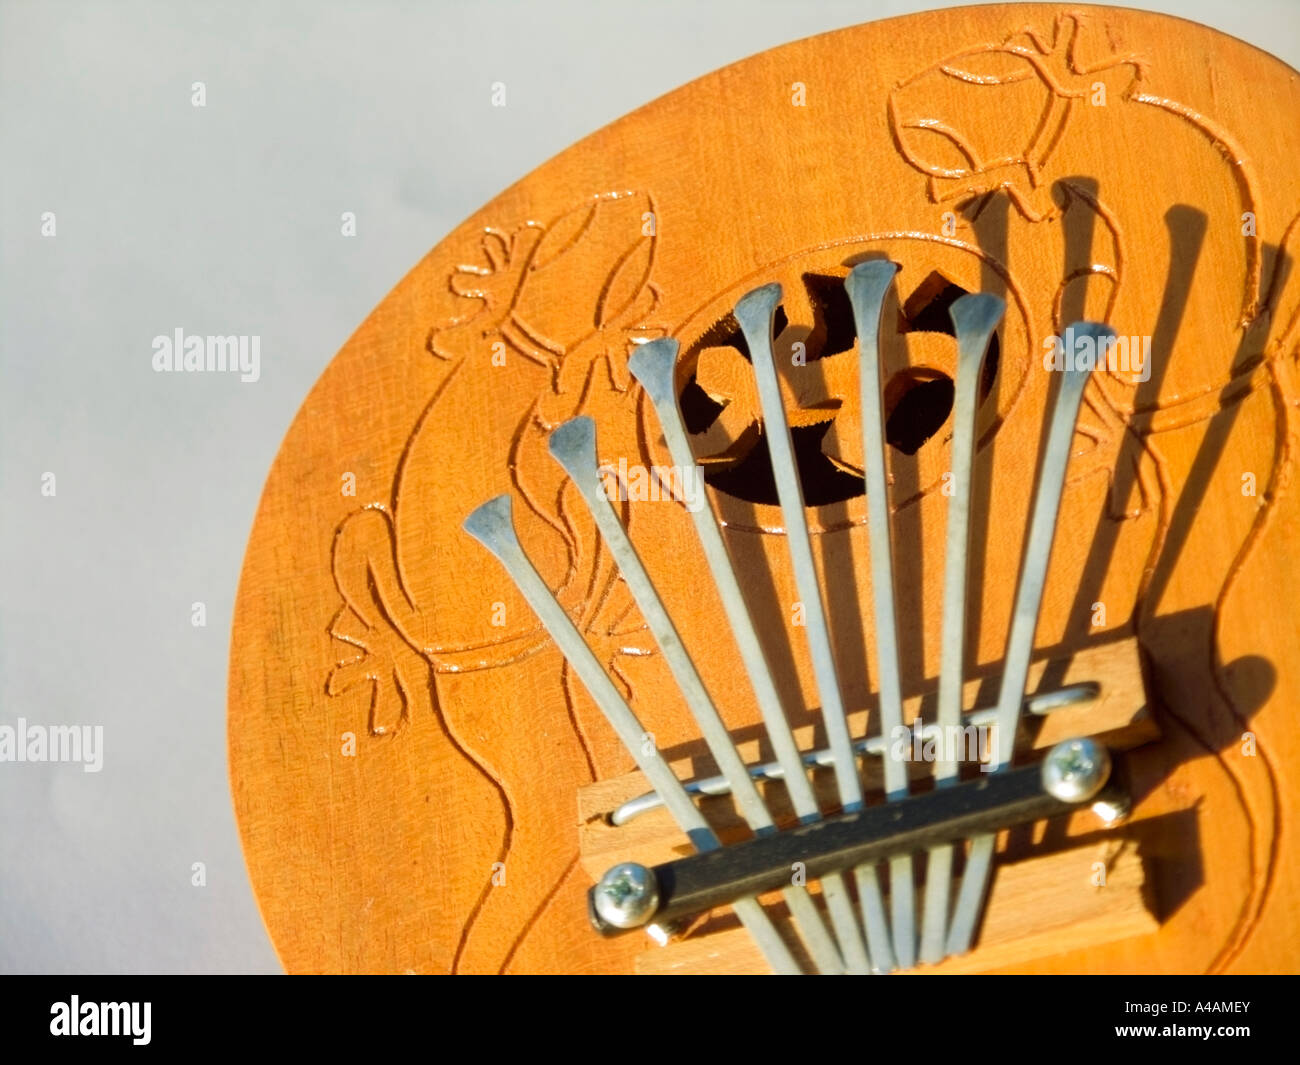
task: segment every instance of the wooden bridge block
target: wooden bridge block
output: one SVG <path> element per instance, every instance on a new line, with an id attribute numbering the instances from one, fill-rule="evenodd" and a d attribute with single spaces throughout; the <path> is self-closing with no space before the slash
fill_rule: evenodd
<path id="1" fill-rule="evenodd" d="M 968 954 L 952 957 L 935 966 L 918 966 L 915 973 L 966 974 L 986 972 L 1039 958 L 1156 932 L 1158 924 L 1144 900 L 1144 875 L 1141 859 L 1134 849 L 1123 850 L 1107 863 L 1104 858 L 1105 845 L 1091 845 L 996 867 L 978 946 Z M 712 934 L 676 940 L 661 948 L 651 947 L 635 959 L 638 974 L 767 974 L 771 971 L 747 932 L 735 923 Z M 1105 866 L 1105 886 L 1094 886 L 1099 861 Z"/>

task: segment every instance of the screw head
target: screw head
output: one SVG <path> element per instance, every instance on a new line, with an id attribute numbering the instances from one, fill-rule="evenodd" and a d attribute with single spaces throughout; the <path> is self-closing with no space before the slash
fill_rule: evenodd
<path id="1" fill-rule="evenodd" d="M 1042 782 L 1045 790 L 1060 801 L 1070 803 L 1083 803 L 1100 792 L 1110 777 L 1111 759 L 1106 747 L 1089 738 L 1076 738 L 1059 743 L 1050 749 L 1042 765 Z"/>
<path id="2" fill-rule="evenodd" d="M 645 924 L 657 909 L 659 897 L 657 881 L 651 869 L 636 863 L 621 863 L 608 870 L 597 884 L 594 893 L 594 904 L 597 914 L 610 925 L 620 928 L 634 928 Z"/>

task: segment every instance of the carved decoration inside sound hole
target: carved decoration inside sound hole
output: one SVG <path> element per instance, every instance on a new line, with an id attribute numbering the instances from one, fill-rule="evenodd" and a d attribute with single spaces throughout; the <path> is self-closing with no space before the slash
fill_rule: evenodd
<path id="1" fill-rule="evenodd" d="M 864 495 L 858 379 L 858 355 L 852 314 L 841 276 L 805 272 L 800 279 L 812 321 L 791 321 L 783 304 L 774 315 L 774 350 L 806 503 L 811 507 L 832 504 Z M 757 392 L 745 340 L 730 312 L 708 329 L 687 353 L 695 362 L 680 396 L 684 417 L 707 482 L 719 491 L 751 503 L 778 504 Z M 902 356 L 883 359 L 887 375 L 883 393 L 887 444 L 903 454 L 911 456 L 941 431 L 950 418 L 953 400 L 952 363 L 956 340 L 948 309 L 967 290 L 934 269 L 907 294 L 887 304 L 881 332 L 881 346 Z M 995 334 L 986 359 L 980 393 L 981 401 L 993 390 L 999 362 L 999 340 Z"/>

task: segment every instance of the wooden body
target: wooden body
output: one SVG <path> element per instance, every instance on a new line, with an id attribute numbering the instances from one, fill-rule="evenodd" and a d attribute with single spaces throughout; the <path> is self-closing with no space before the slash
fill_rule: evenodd
<path id="1" fill-rule="evenodd" d="M 902 264 L 883 336 L 904 681 L 908 693 L 932 688 L 937 666 L 950 419 L 942 396 L 956 356 L 944 308 L 958 291 L 994 291 L 1009 304 L 980 413 L 968 660 L 973 675 L 992 676 L 1002 655 L 1048 394 L 1043 341 L 1085 316 L 1151 342 L 1150 380 L 1099 370 L 1085 395 L 1037 637 L 1039 648 L 1077 648 L 1136 633 L 1163 738 L 1137 758 L 1135 818 L 1123 832 L 1142 845 L 1159 931 L 1012 965 L 1026 971 L 1293 971 L 1300 955 L 1300 853 L 1287 837 L 1298 817 L 1300 500 L 1295 490 L 1300 229 L 1300 76 L 1269 56 L 1194 24 L 1118 9 L 1020 5 L 959 9 L 861 26 L 778 48 L 698 80 L 584 140 L 486 205 L 405 276 L 339 354 L 308 397 L 271 472 L 247 552 L 232 640 L 229 733 L 232 789 L 253 882 L 279 954 L 289 971 L 629 972 L 645 941 L 601 941 L 586 927 L 576 817 L 578 789 L 633 766 L 499 565 L 459 528 L 467 512 L 494 494 L 514 492 L 520 537 L 665 754 L 711 770 L 696 729 L 574 491 L 545 450 L 548 431 L 580 412 L 596 419 L 601 460 L 634 468 L 670 463 L 647 402 L 625 367 L 637 341 L 666 333 L 680 339 L 683 404 L 789 707 L 824 741 L 779 513 L 763 474 L 762 440 L 728 311 L 747 290 L 776 279 L 786 288 L 778 361 L 803 344 L 808 364 L 786 374 L 810 472 L 811 517 L 848 709 L 872 709 L 874 666 L 854 342 L 839 284 L 851 263 L 882 254 Z M 756 737 L 758 718 L 683 507 L 668 500 L 628 501 L 629 530 L 725 717 L 741 740 Z"/>

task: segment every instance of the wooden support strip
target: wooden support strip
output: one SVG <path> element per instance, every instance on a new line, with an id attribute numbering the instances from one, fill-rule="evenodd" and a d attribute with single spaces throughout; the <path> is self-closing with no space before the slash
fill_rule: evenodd
<path id="1" fill-rule="evenodd" d="M 933 965 L 921 965 L 913 973 L 966 974 L 986 972 L 1155 932 L 1159 924 L 1144 902 L 1144 877 L 1141 859 L 1134 846 L 1122 850 L 1107 862 L 1105 856 L 1110 844 L 1092 844 L 997 867 L 976 950 Z M 749 936 L 737 925 L 727 922 L 728 926 L 706 935 L 689 936 L 661 948 L 651 946 L 635 960 L 638 974 L 763 974 L 769 971 Z M 1105 886 L 1096 886 L 1099 862 L 1105 870 Z"/>

